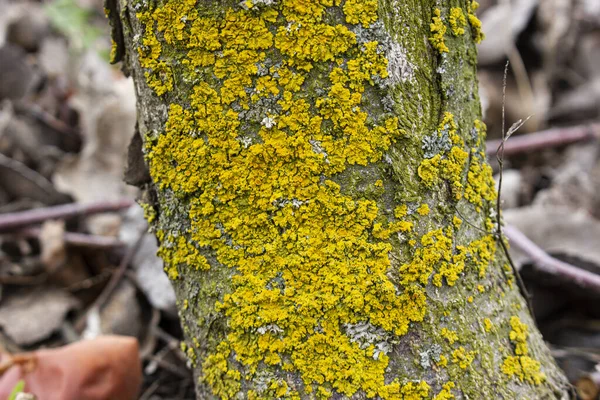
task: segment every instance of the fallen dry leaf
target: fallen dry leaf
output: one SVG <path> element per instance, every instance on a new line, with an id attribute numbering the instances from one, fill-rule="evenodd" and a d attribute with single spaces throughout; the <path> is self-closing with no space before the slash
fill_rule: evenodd
<path id="1" fill-rule="evenodd" d="M 600 237 L 600 223 L 583 210 L 576 210 L 569 207 L 547 206 L 538 205 L 529 207 L 505 210 L 503 215 L 505 222 L 516 227 L 531 240 L 548 253 L 552 255 L 560 255 L 574 257 L 598 268 L 594 272 L 600 271 L 600 250 L 598 246 L 598 237 Z M 520 266 L 530 261 L 528 256 L 521 251 L 514 245 L 510 250 L 515 263 Z"/>
<path id="2" fill-rule="evenodd" d="M 165 312 L 172 317 L 177 317 L 175 293 L 169 279 L 164 271 L 164 265 L 161 259 L 157 256 L 158 246 L 155 238 L 152 233 L 147 233 L 144 237 L 139 249 L 134 255 L 131 263 L 134 271 L 137 284 L 144 293 L 153 307 Z M 119 238 L 130 246 L 133 246 L 138 239 L 140 232 L 147 230 L 147 225 L 142 208 L 136 204 L 128 209 L 126 214 L 119 234 Z"/>
<path id="3" fill-rule="evenodd" d="M 64 290 L 50 287 L 31 287 L 7 294 L 2 300 L 0 311 L 0 326 L 9 337 L 17 344 L 23 346 L 32 345 L 48 337 L 61 326 L 68 312 L 78 306 L 78 301 Z"/>
<path id="4" fill-rule="evenodd" d="M 25 382 L 25 390 L 35 395 L 38 400 L 134 400 L 137 396 L 142 378 L 137 339 L 117 336 L 104 336 L 93 340 L 79 342 L 61 348 L 38 351 L 21 355 L 34 358 L 33 364 L 26 367 L 14 366 L 6 371 L 0 379 L 0 399 L 6 399 L 15 385 L 22 378 Z M 5 354 L 3 361 L 8 358 Z"/>

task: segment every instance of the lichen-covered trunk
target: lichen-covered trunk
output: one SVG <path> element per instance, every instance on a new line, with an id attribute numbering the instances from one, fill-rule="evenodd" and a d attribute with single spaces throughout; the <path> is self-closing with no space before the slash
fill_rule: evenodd
<path id="1" fill-rule="evenodd" d="M 109 13 L 115 25 L 115 57 L 123 58 L 136 83 L 142 148 L 150 171 L 148 218 L 161 245 L 160 252 L 175 287 L 186 341 L 183 346 L 195 369 L 199 399 L 522 399 L 567 398 L 566 385 L 533 323 L 495 235 L 495 190 L 484 152 L 485 125 L 481 122 L 476 76 L 476 43 L 483 37 L 474 2 L 463 0 L 109 0 Z"/>

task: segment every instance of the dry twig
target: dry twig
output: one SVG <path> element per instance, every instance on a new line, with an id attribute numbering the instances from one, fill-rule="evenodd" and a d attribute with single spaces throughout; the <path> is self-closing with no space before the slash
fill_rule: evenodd
<path id="1" fill-rule="evenodd" d="M 125 243 L 115 238 L 111 237 L 78 233 L 74 232 L 64 232 L 63 236 L 64 238 L 64 242 L 68 245 L 87 248 L 105 250 L 117 248 L 125 246 Z M 38 238 L 40 234 L 41 229 L 36 227 L 31 227 L 18 231 L 16 234 L 21 237 L 30 238 Z"/>
<path id="2" fill-rule="evenodd" d="M 47 220 L 58 219 L 65 219 L 83 215 L 89 215 L 98 213 L 118 211 L 129 207 L 135 203 L 131 200 L 125 199 L 114 201 L 101 201 L 87 204 L 75 203 L 11 213 L 4 214 L 0 215 L 0 231 L 5 231 L 12 230 L 16 228 L 23 228 L 29 225 L 41 223 Z"/>
<path id="3" fill-rule="evenodd" d="M 508 225 L 504 227 L 504 232 L 506 236 L 514 246 L 519 248 L 530 257 L 535 268 L 540 271 L 557 277 L 564 281 L 573 283 L 584 289 L 590 289 L 600 294 L 600 275 L 595 274 L 572 265 L 552 257 L 539 247 L 520 231 L 516 227 Z"/>
<path id="4" fill-rule="evenodd" d="M 504 71 L 503 86 L 502 117 L 502 138 L 497 151 L 497 158 L 499 169 L 498 189 L 496 206 L 497 224 L 496 236 L 501 246 L 517 280 L 518 288 L 525 299 L 532 318 L 535 315 L 532 304 L 531 297 L 513 261 L 503 237 L 502 223 L 501 218 L 501 193 L 503 177 L 503 166 L 505 146 L 507 141 L 529 118 L 524 121 L 520 120 L 513 124 L 509 130 L 505 132 L 505 112 L 506 90 L 506 85 L 509 63 L 507 60 Z"/>
<path id="5" fill-rule="evenodd" d="M 504 155 L 509 156 L 549 148 L 562 146 L 587 140 L 600 138 L 600 123 L 593 123 L 593 124 L 551 129 L 527 134 L 513 137 L 509 142 L 504 143 Z M 495 156 L 501 144 L 502 140 L 491 140 L 487 142 L 487 153 L 488 157 Z"/>

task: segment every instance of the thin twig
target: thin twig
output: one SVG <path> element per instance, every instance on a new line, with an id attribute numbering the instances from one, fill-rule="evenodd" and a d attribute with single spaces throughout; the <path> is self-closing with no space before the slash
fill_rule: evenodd
<path id="1" fill-rule="evenodd" d="M 513 137 L 512 139 L 504 144 L 504 155 L 509 156 L 549 148 L 558 147 L 582 141 L 600 138 L 600 123 L 592 123 L 592 124 L 560 128 L 555 128 Z M 488 157 L 495 156 L 499 147 L 501 146 L 503 140 L 491 140 L 487 141 L 487 153 Z"/>
<path id="2" fill-rule="evenodd" d="M 530 257 L 535 268 L 540 271 L 557 277 L 564 281 L 573 283 L 584 289 L 591 289 L 600 294 L 600 275 L 587 271 L 557 259 L 548 254 L 514 226 L 507 225 L 504 229 L 505 236 L 510 240 L 511 244 L 520 249 Z"/>
<path id="3" fill-rule="evenodd" d="M 75 203 L 11 213 L 4 214 L 0 215 L 0 231 L 5 231 L 17 228 L 22 228 L 31 225 L 41 223 L 47 220 L 58 219 L 65 219 L 83 215 L 88 215 L 106 212 L 112 212 L 127 208 L 134 204 L 133 200 L 125 199 L 115 201 L 101 201 L 87 204 Z"/>
<path id="4" fill-rule="evenodd" d="M 72 246 L 82 247 L 96 249 L 111 249 L 125 246 L 125 243 L 115 238 L 111 237 L 70 232 L 64 232 L 63 236 L 65 244 Z M 35 227 L 29 227 L 22 230 L 17 231 L 16 235 L 27 238 L 38 238 L 42 229 Z"/>
<path id="5" fill-rule="evenodd" d="M 88 289 L 110 278 L 112 274 L 113 270 L 106 269 L 97 275 L 90 277 L 78 282 L 76 282 L 66 287 L 66 291 L 74 292 Z"/>
<path id="6" fill-rule="evenodd" d="M 156 380 L 148 387 L 140 397 L 139 400 L 148 400 L 156 391 L 160 386 L 160 384 L 161 384 L 159 380 Z"/>
<path id="7" fill-rule="evenodd" d="M 76 330 L 79 331 L 83 330 L 87 321 L 88 316 L 94 311 L 101 311 L 101 310 L 109 299 L 115 289 L 118 285 L 125 274 L 128 266 L 140 247 L 146 232 L 147 231 L 141 230 L 135 243 L 127 251 L 121 262 L 104 289 L 94 302 L 78 320 L 75 325 Z"/>
<path id="8" fill-rule="evenodd" d="M 95 301 L 91 308 L 96 308 L 101 310 L 122 278 L 128 266 L 140 247 L 146 231 L 144 230 L 140 232 L 135 243 L 130 247 L 119 265 L 119 266 L 102 292 Z"/>
<path id="9" fill-rule="evenodd" d="M 58 132 L 73 137 L 80 137 L 81 135 L 77 129 L 71 127 L 64 122 L 50 114 L 38 105 L 31 102 L 20 101 L 15 108 L 19 111 L 27 113 L 39 121 Z"/>
<path id="10" fill-rule="evenodd" d="M 526 301 L 527 305 L 532 317 L 535 315 L 533 309 L 531 297 L 511 257 L 503 237 L 501 215 L 501 194 L 503 174 L 504 147 L 508 138 L 525 123 L 520 120 L 509 129 L 509 133 L 505 131 L 505 112 L 506 90 L 506 85 L 509 63 L 507 60 L 504 71 L 503 82 L 502 120 L 502 139 L 497 152 L 497 159 L 499 166 L 499 170 L 498 189 L 496 205 L 497 223 L 497 237 L 501 246 L 517 280 L 517 284 Z"/>
<path id="11" fill-rule="evenodd" d="M 6 275 L 0 275 L 0 285 L 10 285 L 29 286 L 38 285 L 44 282 L 49 278 L 49 274 L 45 273 L 41 273 L 41 274 L 33 276 Z"/>

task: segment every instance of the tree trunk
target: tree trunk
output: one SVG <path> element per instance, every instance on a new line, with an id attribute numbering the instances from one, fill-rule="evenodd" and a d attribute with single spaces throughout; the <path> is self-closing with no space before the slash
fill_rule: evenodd
<path id="1" fill-rule="evenodd" d="M 419 0 L 108 0 L 107 7 L 114 25 L 115 56 L 134 77 L 138 98 L 139 128 L 151 180 L 146 211 L 160 244 L 160 253 L 177 292 L 181 321 L 186 337 L 183 347 L 194 366 L 199 399 L 462 399 L 522 399 L 567 398 L 567 385 L 530 317 L 497 238 L 494 182 L 484 154 L 485 127 L 481 119 L 476 74 L 476 42 L 482 38 L 475 2 Z"/>

